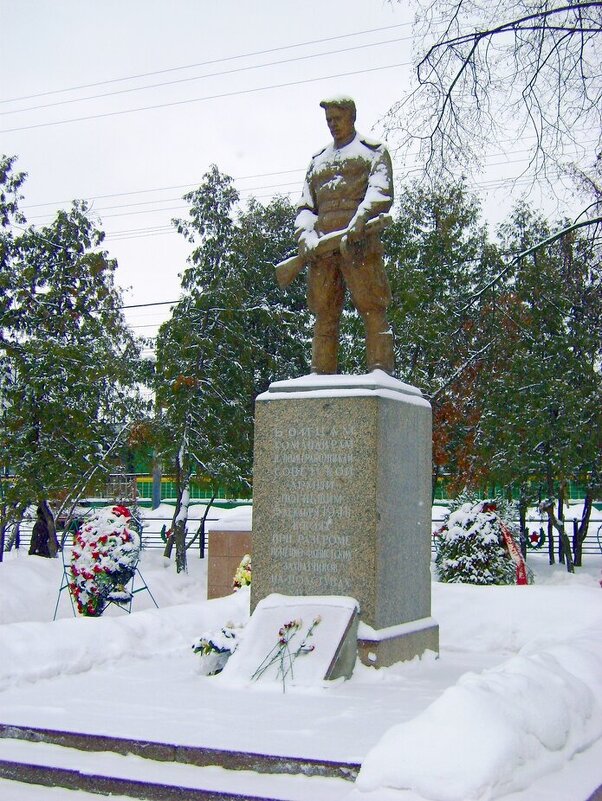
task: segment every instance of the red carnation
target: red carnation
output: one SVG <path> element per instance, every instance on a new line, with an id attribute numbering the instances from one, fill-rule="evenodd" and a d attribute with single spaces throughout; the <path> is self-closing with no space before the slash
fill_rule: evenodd
<path id="1" fill-rule="evenodd" d="M 113 514 L 124 517 L 129 518 L 131 517 L 131 513 L 127 507 L 119 505 L 112 508 Z"/>

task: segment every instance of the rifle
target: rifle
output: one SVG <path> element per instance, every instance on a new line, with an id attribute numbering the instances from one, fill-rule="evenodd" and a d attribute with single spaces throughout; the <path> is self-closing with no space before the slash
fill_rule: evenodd
<path id="1" fill-rule="evenodd" d="M 297 254 L 282 261 L 275 266 L 276 280 L 282 290 L 291 283 L 310 260 Z M 348 233 L 348 228 L 328 233 L 320 237 L 311 255 L 319 256 L 335 252 L 341 248 L 341 244 Z M 392 218 L 390 214 L 382 213 L 376 217 L 368 220 L 365 226 L 365 235 L 379 233 L 392 223 Z"/>

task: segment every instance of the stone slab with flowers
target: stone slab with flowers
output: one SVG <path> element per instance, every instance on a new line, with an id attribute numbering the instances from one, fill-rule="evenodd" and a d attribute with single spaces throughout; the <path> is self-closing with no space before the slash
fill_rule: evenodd
<path id="1" fill-rule="evenodd" d="M 255 682 L 279 685 L 284 691 L 287 686 L 312 686 L 330 680 L 351 677 L 357 653 L 358 604 L 355 599 L 339 596 L 288 596 L 273 594 L 259 603 L 245 628 L 238 646 L 225 665 L 218 680 L 231 684 L 248 685 Z"/>

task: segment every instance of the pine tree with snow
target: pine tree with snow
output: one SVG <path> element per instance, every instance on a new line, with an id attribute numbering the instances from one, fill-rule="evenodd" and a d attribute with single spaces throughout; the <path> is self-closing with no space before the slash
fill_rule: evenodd
<path id="1" fill-rule="evenodd" d="M 284 297 L 275 282 L 273 265 L 284 258 L 294 246 L 293 231 L 294 209 L 289 202 L 277 197 L 265 207 L 253 199 L 241 210 L 233 180 L 212 166 L 199 188 L 184 197 L 190 205 L 188 219 L 173 221 L 194 247 L 182 276 L 182 294 L 171 318 L 162 325 L 157 338 L 157 359 L 154 382 L 157 402 L 163 412 L 155 423 L 156 451 L 175 478 L 178 491 L 168 554 L 175 543 L 177 572 L 186 570 L 186 526 L 191 485 L 197 476 L 210 481 L 214 493 L 223 485 L 232 490 L 248 490 L 252 468 L 254 398 L 273 381 L 307 372 L 308 313 L 304 309 L 303 282 L 296 282 Z"/>
<path id="2" fill-rule="evenodd" d="M 75 201 L 69 210 L 59 210 L 51 224 L 40 228 L 24 227 L 25 219 L 18 212 L 19 189 L 26 176 L 12 172 L 14 159 L 0 159 L 0 416 L 0 471 L 11 480 L 4 483 L 0 517 L 0 530 L 28 504 L 36 504 L 48 534 L 48 554 L 54 556 L 58 548 L 52 500 L 78 497 L 110 454 L 138 410 L 136 383 L 140 348 L 126 324 L 121 307 L 122 295 L 114 283 L 115 263 L 102 248 L 104 233 L 96 226 L 85 203 Z"/>
<path id="3" fill-rule="evenodd" d="M 457 509 L 451 511 L 445 523 L 437 533 L 436 540 L 437 554 L 435 559 L 439 581 L 450 583 L 466 583 L 478 585 L 505 584 L 517 584 L 517 567 L 505 545 L 504 528 L 506 529 L 506 537 L 512 537 L 512 533 L 497 513 L 495 502 L 489 501 L 463 502 Z"/>

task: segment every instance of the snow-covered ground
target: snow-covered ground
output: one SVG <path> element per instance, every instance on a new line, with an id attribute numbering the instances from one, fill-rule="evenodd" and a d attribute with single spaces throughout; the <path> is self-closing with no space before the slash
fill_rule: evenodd
<path id="1" fill-rule="evenodd" d="M 243 772 L 222 782 L 238 782 L 238 793 L 279 793 L 274 782 L 285 782 L 291 798 L 397 801 L 460 801 L 495 798 L 517 801 L 585 801 L 602 782 L 602 558 L 587 554 L 584 567 L 572 576 L 561 566 L 548 567 L 545 553 L 529 554 L 536 584 L 525 587 L 479 587 L 433 583 L 433 615 L 440 624 L 441 650 L 438 660 L 433 655 L 378 671 L 358 664 L 352 679 L 310 689 L 289 687 L 286 693 L 259 683 L 236 689 L 217 677 L 201 677 L 190 643 L 203 632 L 230 622 L 243 624 L 249 612 L 246 590 L 224 599 L 205 601 L 207 561 L 191 553 L 188 575 L 178 575 L 157 549 L 144 552 L 140 569 L 160 608 L 156 610 L 147 592 L 137 594 L 131 616 L 111 607 L 101 619 L 73 618 L 66 593 L 62 594 L 57 621 L 51 623 L 62 573 L 62 562 L 11 552 L 0 566 L 0 722 L 274 754 L 362 762 L 356 786 L 337 779 L 261 777 Z M 69 799 L 85 801 L 87 793 L 26 786 L 0 779 L 0 800 Z M 0 758 L 18 759 L 32 744 L 0 741 Z M 90 756 L 99 771 L 110 755 Z M 184 775 L 201 769 L 172 765 Z M 215 768 L 211 780 L 219 787 L 221 773 Z"/>

